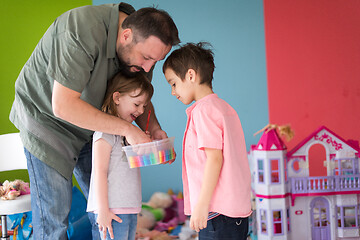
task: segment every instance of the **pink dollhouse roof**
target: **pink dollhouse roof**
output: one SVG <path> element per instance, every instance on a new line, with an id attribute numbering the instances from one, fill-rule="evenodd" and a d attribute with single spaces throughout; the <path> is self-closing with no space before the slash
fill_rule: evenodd
<path id="1" fill-rule="evenodd" d="M 321 126 L 306 138 L 302 141 L 290 151 L 287 154 L 288 159 L 290 157 L 305 144 L 316 135 L 316 134 L 325 129 L 325 130 L 333 135 L 347 145 L 352 148 L 359 153 L 359 142 L 354 140 L 349 140 L 347 141 L 342 138 L 335 133 L 324 126 Z"/>
<path id="2" fill-rule="evenodd" d="M 286 148 L 286 146 L 278 135 L 276 130 L 274 129 L 268 130 L 270 131 L 265 130 L 258 143 L 252 150 L 266 151 L 270 151 L 285 150 Z"/>

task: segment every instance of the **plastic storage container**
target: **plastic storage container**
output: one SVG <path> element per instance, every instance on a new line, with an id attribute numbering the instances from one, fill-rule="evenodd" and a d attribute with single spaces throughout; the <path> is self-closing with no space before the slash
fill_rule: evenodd
<path id="1" fill-rule="evenodd" d="M 152 142 L 135 145 L 125 146 L 123 148 L 127 157 L 130 168 L 134 168 L 146 166 L 155 165 L 169 161 L 175 159 L 174 142 L 175 137 L 171 137 L 166 139 L 158 140 Z"/>

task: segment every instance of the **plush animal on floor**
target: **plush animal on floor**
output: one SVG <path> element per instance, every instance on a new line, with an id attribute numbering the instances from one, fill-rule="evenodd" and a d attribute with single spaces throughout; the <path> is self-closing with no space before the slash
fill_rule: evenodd
<path id="1" fill-rule="evenodd" d="M 177 196 L 170 189 L 168 193 L 159 192 L 155 192 L 150 198 L 149 202 L 143 204 L 142 209 L 138 216 L 138 220 L 137 231 L 138 239 L 143 239 L 147 237 L 152 240 L 155 239 L 166 239 L 167 235 L 169 239 L 173 239 L 173 236 L 169 236 L 167 233 L 174 229 L 178 224 L 182 224 L 185 220 L 185 216 L 183 213 L 183 204 L 182 193 Z"/>
<path id="2" fill-rule="evenodd" d="M 166 193 L 160 192 L 155 192 L 147 203 L 143 203 L 141 211 L 138 216 L 137 232 L 140 233 L 146 233 L 152 230 L 153 230 L 157 223 L 158 222 L 163 220 L 165 216 L 165 209 L 172 205 L 172 199 L 170 195 Z"/>
<path id="3" fill-rule="evenodd" d="M 29 183 L 27 183 L 21 180 L 17 180 L 11 181 L 6 180 L 0 187 L 0 196 L 2 200 L 12 200 L 21 195 L 28 194 L 30 193 L 30 190 Z"/>

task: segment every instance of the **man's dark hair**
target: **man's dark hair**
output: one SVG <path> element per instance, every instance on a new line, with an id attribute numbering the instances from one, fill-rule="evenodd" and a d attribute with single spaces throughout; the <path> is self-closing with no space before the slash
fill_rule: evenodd
<path id="1" fill-rule="evenodd" d="M 157 9 L 153 7 L 146 8 L 142 8 L 126 17 L 121 26 L 123 29 L 130 28 L 134 32 L 135 40 L 147 39 L 148 37 L 153 36 L 158 37 L 165 45 L 169 45 L 173 46 L 178 44 L 180 41 L 178 35 L 178 30 L 174 22 L 171 17 L 166 11 Z M 138 35 L 141 39 L 136 39 Z"/>
<path id="2" fill-rule="evenodd" d="M 182 80 L 184 80 L 186 74 L 189 69 L 192 69 L 196 71 L 196 73 L 200 75 L 200 84 L 206 84 L 212 88 L 213 73 L 215 68 L 213 51 L 208 48 L 205 48 L 205 46 L 211 47 L 211 44 L 206 42 L 200 42 L 196 44 L 192 43 L 188 43 L 184 45 L 180 48 L 173 51 L 166 60 L 163 65 L 163 73 L 167 68 L 172 69 L 177 76 Z"/>

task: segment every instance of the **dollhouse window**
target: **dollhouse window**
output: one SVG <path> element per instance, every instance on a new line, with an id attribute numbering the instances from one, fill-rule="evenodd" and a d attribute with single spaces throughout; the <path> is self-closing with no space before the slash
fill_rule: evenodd
<path id="1" fill-rule="evenodd" d="M 339 161 L 340 162 L 338 159 L 334 159 L 335 164 L 334 168 L 333 172 L 334 170 L 334 175 L 336 176 L 340 175 L 340 168 L 341 170 L 339 163 L 340 165 Z"/>
<path id="2" fill-rule="evenodd" d="M 337 209 L 338 227 L 343 228 L 357 228 L 359 225 L 359 211 L 357 206 L 338 206 Z"/>
<path id="3" fill-rule="evenodd" d="M 293 160 L 292 164 L 292 168 L 295 173 L 298 173 L 300 170 L 300 159 L 297 158 Z"/>
<path id="4" fill-rule="evenodd" d="M 280 174 L 279 159 L 272 159 L 271 162 L 271 183 L 279 183 L 280 181 Z"/>
<path id="5" fill-rule="evenodd" d="M 266 210 L 262 209 L 260 209 L 260 221 L 261 229 L 261 233 L 266 234 L 267 234 L 267 227 L 266 214 Z"/>
<path id="6" fill-rule="evenodd" d="M 282 225 L 282 211 L 280 210 L 275 210 L 271 213 L 273 213 L 273 221 L 274 231 L 274 235 L 278 235 L 283 234 Z"/>
<path id="7" fill-rule="evenodd" d="M 356 159 L 352 158 L 347 158 L 349 159 L 334 159 L 335 162 L 334 175 L 352 175 L 357 173 L 355 169 L 356 169 L 358 164 L 357 163 Z"/>
<path id="8" fill-rule="evenodd" d="M 287 182 L 287 170 L 288 172 L 287 163 L 287 158 L 285 158 L 284 161 L 284 165 L 285 169 L 284 170 L 285 182 Z"/>
<path id="9" fill-rule="evenodd" d="M 357 226 L 356 219 L 356 207 L 354 206 L 352 207 L 344 207 L 344 227 L 355 227 Z"/>
<path id="10" fill-rule="evenodd" d="M 354 174 L 354 164 L 353 159 L 345 159 L 341 160 L 341 163 L 342 175 L 350 175 Z"/>
<path id="11" fill-rule="evenodd" d="M 329 222 L 327 218 L 327 209 L 324 207 L 318 206 L 320 207 L 314 207 L 313 212 L 313 217 L 314 221 L 313 223 L 313 227 L 325 227 L 329 225 Z"/>
<path id="12" fill-rule="evenodd" d="M 265 160 L 261 159 L 258 159 L 258 182 L 260 183 L 264 183 L 264 168 L 263 161 Z"/>
<path id="13" fill-rule="evenodd" d="M 341 207 L 337 207 L 337 220 L 338 226 L 339 228 L 343 226 L 341 225 L 343 225 L 341 215 L 342 217 L 342 212 L 341 214 L 342 210 Z"/>
<path id="14" fill-rule="evenodd" d="M 290 232 L 290 212 L 289 208 L 286 209 L 287 219 L 287 224 L 288 232 Z"/>

